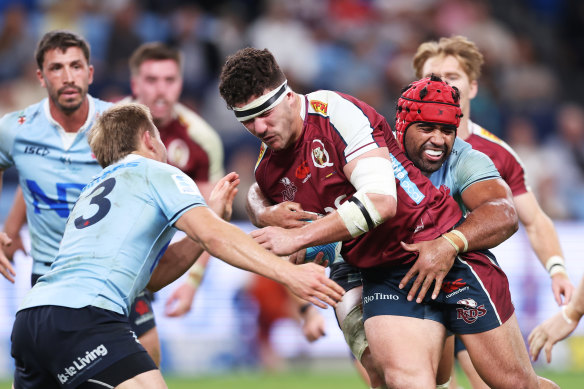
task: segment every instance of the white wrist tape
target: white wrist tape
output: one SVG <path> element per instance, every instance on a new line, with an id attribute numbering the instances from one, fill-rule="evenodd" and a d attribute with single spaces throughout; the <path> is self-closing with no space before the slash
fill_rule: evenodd
<path id="1" fill-rule="evenodd" d="M 563 257 L 556 255 L 551 257 L 546 261 L 545 266 L 550 276 L 550 277 L 558 273 L 566 273 Z"/>
<path id="2" fill-rule="evenodd" d="M 573 322 L 573 320 L 569 318 L 566 312 L 566 306 L 564 305 L 561 310 L 562 315 L 564 320 L 569 324 L 572 324 Z"/>

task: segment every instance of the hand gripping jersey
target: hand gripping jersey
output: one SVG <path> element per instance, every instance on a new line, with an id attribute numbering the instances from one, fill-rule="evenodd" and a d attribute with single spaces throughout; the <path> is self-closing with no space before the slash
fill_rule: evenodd
<path id="1" fill-rule="evenodd" d="M 58 250 L 68 216 L 82 189 L 101 169 L 90 149 L 87 139 L 87 133 L 97 116 L 112 104 L 88 96 L 89 102 L 89 111 L 87 120 L 79 130 L 72 143 L 68 144 L 62 128 L 50 115 L 48 98 L 23 110 L 10 113 L 0 119 L 0 168 L 5 169 L 14 165 L 17 169 L 26 204 L 28 224 L 31 237 L 31 254 L 34 260 L 33 273 L 44 274 L 49 268 Z"/>
<path id="2" fill-rule="evenodd" d="M 399 147 L 386 120 L 368 105 L 348 95 L 330 91 L 317 91 L 304 96 L 301 112 L 304 122 L 302 135 L 294 145 L 285 150 L 275 152 L 262 145 L 255 173 L 257 182 L 263 192 L 272 202 L 295 201 L 303 205 L 303 210 L 320 213 L 332 212 L 356 191 L 343 173 L 343 167 L 350 161 L 368 151 L 381 147 L 387 147 L 391 155 L 397 188 L 397 212 L 395 217 L 356 239 L 344 242 L 341 254 L 346 261 L 358 267 L 389 266 L 399 265 L 415 259 L 415 254 L 404 251 L 400 245 L 400 240 L 409 243 L 432 239 L 451 229 L 461 218 L 462 214 L 456 203 L 445 191 L 437 190 L 405 156 Z"/>
<path id="3" fill-rule="evenodd" d="M 90 305 L 127 315 L 134 298 L 147 284 L 151 274 L 167 247 L 176 230 L 173 226 L 177 219 L 193 207 L 206 205 L 195 183 L 177 168 L 154 160 L 131 154 L 118 163 L 108 167 L 85 187 L 68 220 L 60 250 L 49 272 L 42 277 L 26 296 L 20 309 L 45 305 L 54 305 L 75 308 L 79 308 Z"/>
<path id="4" fill-rule="evenodd" d="M 522 163 L 518 156 L 510 146 L 493 134 L 473 122 L 469 121 L 469 129 L 471 134 L 466 140 L 473 148 L 482 152 L 490 157 L 499 171 L 501 176 L 511 189 L 513 196 L 517 196 L 526 193 L 529 189 L 526 182 L 526 173 Z"/>
<path id="5" fill-rule="evenodd" d="M 160 133 L 161 139 L 167 149 L 168 163 L 180 169 L 197 182 L 216 182 L 224 176 L 223 159 L 223 147 L 221 139 L 215 130 L 200 116 L 180 103 L 175 103 L 173 110 L 174 117 L 166 126 L 158 128 Z M 131 102 L 132 98 L 125 98 L 122 102 Z"/>

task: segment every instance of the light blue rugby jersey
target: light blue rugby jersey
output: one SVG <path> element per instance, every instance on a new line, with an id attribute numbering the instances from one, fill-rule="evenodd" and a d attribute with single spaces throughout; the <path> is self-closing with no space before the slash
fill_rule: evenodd
<path id="1" fill-rule="evenodd" d="M 49 272 L 42 277 L 26 296 L 20 309 L 45 305 L 55 305 L 73 308 L 92 306 L 110 310 L 127 315 L 136 294 L 145 288 L 152 272 L 176 231 L 173 225 L 183 213 L 194 207 L 207 206 L 194 181 L 176 167 L 132 154 L 117 163 L 108 167 L 84 189 L 68 220 L 60 250 Z"/>
<path id="2" fill-rule="evenodd" d="M 439 188 L 444 185 L 450 189 L 450 194 L 458 203 L 464 214 L 468 211 L 464 205 L 462 199 L 462 193 L 471 185 L 477 182 L 490 179 L 501 178 L 499 173 L 491 159 L 483 153 L 477 150 L 472 149 L 471 145 L 460 138 L 456 138 L 451 153 L 439 170 L 433 173 L 429 177 L 435 187 Z"/>
<path id="3" fill-rule="evenodd" d="M 59 132 L 60 125 L 50 116 L 48 98 L 23 110 L 10 113 L 0 119 L 0 169 L 16 166 L 19 174 L 19 179 L 27 206 L 27 216 L 31 240 L 31 254 L 34 260 L 33 273 L 44 274 L 49 268 L 58 250 L 68 216 L 83 187 L 102 170 L 97 161 L 92 155 L 87 139 L 87 133 L 98 115 L 113 104 L 88 96 L 89 102 L 88 119 L 81 128 L 71 146 L 67 150 Z"/>

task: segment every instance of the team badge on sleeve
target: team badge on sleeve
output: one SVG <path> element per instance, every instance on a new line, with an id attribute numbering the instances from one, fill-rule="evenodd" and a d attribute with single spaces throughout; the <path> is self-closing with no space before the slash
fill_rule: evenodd
<path id="1" fill-rule="evenodd" d="M 328 104 L 325 103 L 317 100 L 311 100 L 310 103 L 312 107 L 316 112 L 321 114 L 323 115 L 327 115 L 327 112 Z"/>
<path id="2" fill-rule="evenodd" d="M 182 174 L 173 174 L 172 178 L 180 192 L 180 193 L 187 194 L 200 195 L 199 191 L 195 184 L 191 179 L 186 176 Z"/>

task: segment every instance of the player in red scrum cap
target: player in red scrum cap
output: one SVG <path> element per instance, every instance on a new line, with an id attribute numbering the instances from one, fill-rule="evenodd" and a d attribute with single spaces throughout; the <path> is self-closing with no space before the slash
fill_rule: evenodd
<path id="1" fill-rule="evenodd" d="M 369 106 L 348 95 L 331 91 L 318 91 L 302 96 L 288 89 L 284 76 L 269 51 L 247 48 L 229 57 L 222 71 L 220 90 L 222 96 L 248 131 L 265 142 L 255 171 L 258 184 L 270 203 L 297 202 L 306 210 L 329 215 L 296 229 L 270 227 L 251 233 L 259 242 L 280 254 L 288 254 L 318 242 L 343 240 L 343 255 L 346 261 L 362 268 L 365 329 L 372 353 L 385 383 L 393 387 L 430 387 L 435 384 L 435 368 L 446 327 L 467 335 L 477 358 L 483 360 L 483 367 L 495 361 L 500 371 L 488 378 L 495 387 L 505 387 L 520 384 L 526 387 L 538 387 L 535 372 L 522 364 L 529 361 L 517 346 L 522 342 L 516 323 L 505 277 L 488 255 L 473 250 L 487 248 L 482 228 L 470 229 L 465 221 L 456 228 L 466 239 L 450 231 L 462 215 L 453 199 L 436 189 L 404 155 L 385 120 Z M 380 218 L 374 213 L 379 203 L 367 203 L 382 189 L 392 198 L 389 188 L 376 188 L 390 179 L 396 187 L 399 205 L 393 217 L 389 211 Z M 448 269 L 452 266 L 454 277 L 465 271 L 464 279 L 473 285 L 482 284 L 470 267 L 484 276 L 485 286 L 463 288 L 448 297 L 438 292 L 443 281 L 452 283 Z M 308 165 L 310 176 L 296 177 L 295 170 L 304 164 Z M 400 241 L 409 242 L 419 250 L 417 254 L 400 246 Z M 411 288 L 406 277 L 418 274 Z M 444 268 L 429 266 L 429 262 L 444 264 Z M 434 150 L 434 159 L 442 157 L 440 150 Z M 411 300 L 420 289 L 416 303 Z M 432 298 L 423 296 L 432 289 Z M 389 170 L 384 160 L 392 161 Z"/>

